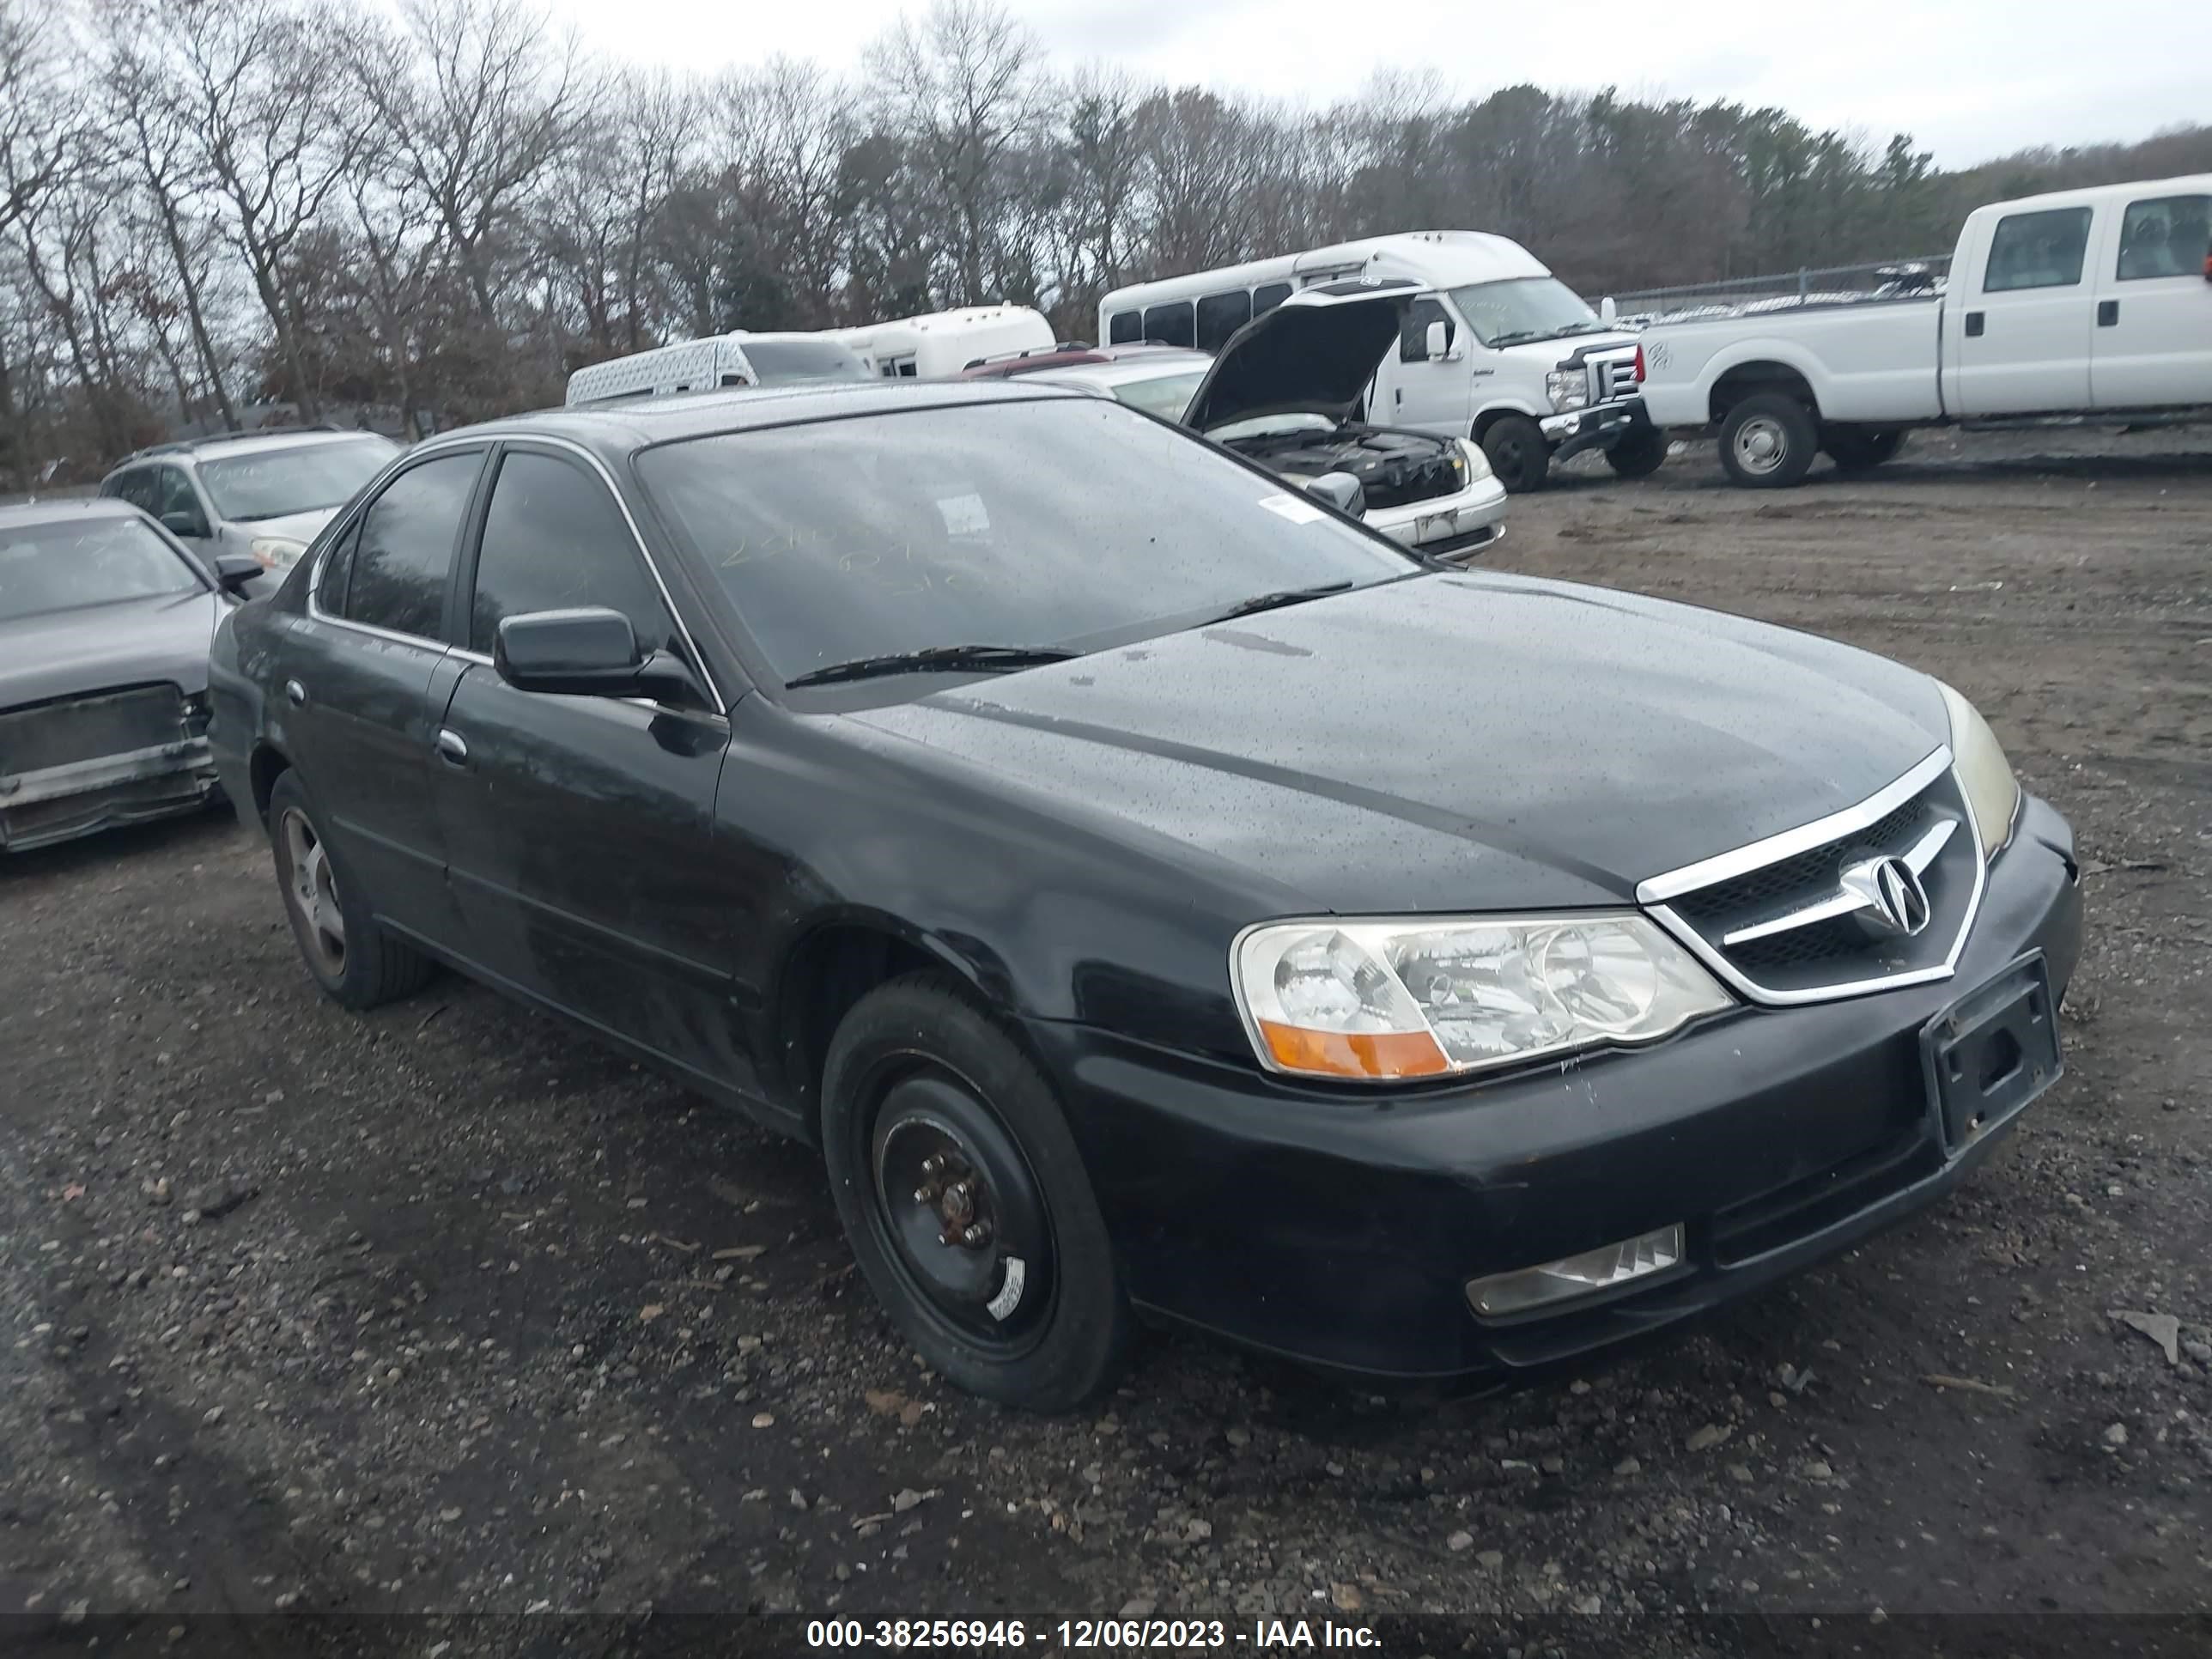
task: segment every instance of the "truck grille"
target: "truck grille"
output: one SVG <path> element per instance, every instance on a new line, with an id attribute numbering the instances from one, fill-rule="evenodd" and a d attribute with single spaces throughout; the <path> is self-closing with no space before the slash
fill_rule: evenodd
<path id="1" fill-rule="evenodd" d="M 1640 396 L 1640 388 L 1636 380 L 1634 351 L 1631 349 L 1624 356 L 1591 359 L 1593 402 L 1611 403 Z"/>
<path id="2" fill-rule="evenodd" d="M 19 775 L 181 741 L 186 737 L 185 701 L 175 684 L 162 684 L 109 690 L 0 713 L 0 775 Z"/>
<path id="3" fill-rule="evenodd" d="M 1638 890 L 1655 915 L 1725 978 L 1756 1001 L 1810 1001 L 1947 975 L 1979 902 L 1983 877 L 1979 843 L 1945 750 L 1865 805 L 1808 829 L 1834 828 L 1806 845 L 1802 833 L 1769 860 L 1701 880 L 1658 877 Z M 1917 932 L 1903 932 L 1884 916 L 1879 860 L 1899 860 L 1910 868 L 1925 900 L 1925 920 Z"/>

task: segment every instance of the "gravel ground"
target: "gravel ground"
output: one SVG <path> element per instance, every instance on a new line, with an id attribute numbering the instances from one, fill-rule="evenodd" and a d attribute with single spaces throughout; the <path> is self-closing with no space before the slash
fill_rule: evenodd
<path id="1" fill-rule="evenodd" d="M 455 980 L 362 1018 L 320 1000 L 295 960 L 261 841 L 212 817 L 118 834 L 0 865 L 0 1633 L 48 1639 L 167 1630 L 189 1613 L 602 1613 L 1051 1619 L 1146 1610 L 1227 1619 L 1614 1616 L 1586 1626 L 1685 1632 L 1699 1615 L 2212 1613 L 2212 1039 L 2205 964 L 2212 935 L 2212 441 L 2170 438 L 1925 439 L 1877 477 L 1768 495 L 1729 490 L 1698 448 L 1637 486 L 1579 463 L 1552 493 L 1518 501 L 1495 565 L 1644 590 L 1830 633 L 1943 675 L 1981 704 L 2031 787 L 2072 817 L 2087 868 L 2092 933 L 2065 1018 L 2069 1072 L 1984 1174 L 1950 1201 L 1824 1268 L 1625 1357 L 1487 1400 L 1375 1399 L 1191 1338 L 1153 1336 L 1116 1396 L 1075 1418 L 1014 1417 L 951 1393 L 900 1346 L 852 1269 L 813 1156 L 713 1110 L 575 1034 Z"/>

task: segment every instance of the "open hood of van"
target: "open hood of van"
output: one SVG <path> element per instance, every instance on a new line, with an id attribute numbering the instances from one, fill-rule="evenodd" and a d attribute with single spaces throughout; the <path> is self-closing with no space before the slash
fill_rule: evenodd
<path id="1" fill-rule="evenodd" d="M 1237 331 L 1225 343 L 1184 413 L 1183 422 L 1201 433 L 1238 420 L 1275 412 L 1310 411 L 1344 421 L 1362 396 L 1385 353 L 1398 339 L 1405 307 L 1417 288 L 1407 281 L 1375 283 L 1353 281 L 1322 285 L 1298 292 Z"/>

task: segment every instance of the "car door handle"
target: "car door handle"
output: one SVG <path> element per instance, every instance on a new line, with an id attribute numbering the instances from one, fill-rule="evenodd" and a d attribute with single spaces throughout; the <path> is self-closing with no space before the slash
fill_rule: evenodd
<path id="1" fill-rule="evenodd" d="M 467 745 L 460 735 L 448 728 L 441 728 L 436 735 L 435 746 L 440 757 L 448 763 L 457 767 L 465 766 L 468 759 Z"/>
<path id="2" fill-rule="evenodd" d="M 1970 337 L 1978 337 L 1984 335 L 1985 319 L 1984 313 L 1979 311 L 1969 311 L 1965 313 L 1964 325 L 1965 334 Z"/>
<path id="3" fill-rule="evenodd" d="M 289 702 L 295 707 L 302 707 L 307 702 L 307 693 L 301 682 L 295 678 L 287 680 L 284 690 Z"/>
<path id="4" fill-rule="evenodd" d="M 2116 326 L 2119 318 L 2119 301 L 2116 299 L 2100 301 L 2097 311 L 2097 325 L 2101 327 Z"/>

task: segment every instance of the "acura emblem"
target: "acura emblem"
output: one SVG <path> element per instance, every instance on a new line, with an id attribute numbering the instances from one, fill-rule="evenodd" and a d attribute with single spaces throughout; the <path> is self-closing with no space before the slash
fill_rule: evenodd
<path id="1" fill-rule="evenodd" d="M 1930 922 L 1931 906 L 1920 878 L 1905 860 L 1892 855 L 1855 862 L 1842 872 L 1839 883 L 1844 891 L 1859 901 L 1858 918 L 1863 926 L 1875 933 L 1910 936 L 1920 933 Z"/>

